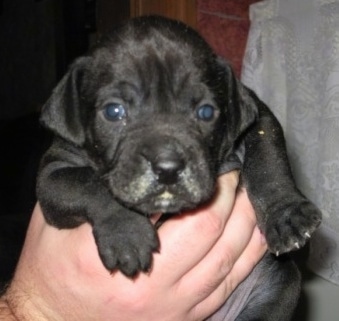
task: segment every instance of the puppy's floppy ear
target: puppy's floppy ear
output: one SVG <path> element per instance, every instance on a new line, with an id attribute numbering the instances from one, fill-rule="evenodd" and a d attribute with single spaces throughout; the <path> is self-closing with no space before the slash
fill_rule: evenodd
<path id="1" fill-rule="evenodd" d="M 226 81 L 227 98 L 228 100 L 226 110 L 227 125 L 228 127 L 227 131 L 228 141 L 233 142 L 237 140 L 255 121 L 257 118 L 259 113 L 258 108 L 258 99 L 252 91 L 246 87 L 236 78 L 234 73 L 229 64 L 221 58 L 218 59 L 219 64 L 224 69 Z"/>
<path id="2" fill-rule="evenodd" d="M 82 81 L 84 69 L 91 59 L 90 57 L 82 57 L 75 61 L 68 72 L 59 83 L 52 93 L 52 95 L 43 107 L 41 114 L 40 121 L 43 126 L 50 130 L 56 135 L 76 145 L 81 146 L 85 140 L 85 136 L 83 124 L 84 116 L 84 111 L 80 102 L 80 89 Z"/>

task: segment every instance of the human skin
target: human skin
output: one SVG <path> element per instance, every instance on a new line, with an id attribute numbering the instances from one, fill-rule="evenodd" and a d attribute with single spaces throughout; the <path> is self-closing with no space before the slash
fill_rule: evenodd
<path id="1" fill-rule="evenodd" d="M 119 320 L 158 321 L 203 320 L 214 312 L 229 296 L 235 288 L 250 272 L 266 251 L 266 243 L 256 225 L 255 214 L 244 189 L 236 193 L 239 176 L 237 172 L 232 172 L 219 177 L 216 197 L 204 207 L 169 219 L 158 230 L 161 246 L 159 253 L 155 253 L 152 269 L 148 274 L 141 273 L 135 278 L 131 279 L 116 271 L 112 273 L 106 270 L 100 261 L 90 225 L 84 224 L 75 229 L 59 230 L 46 223 L 38 203 L 33 213 L 22 254 L 13 279 L 0 303 L 0 320 L 61 321 Z M 158 218 L 153 216 L 153 223 Z"/>

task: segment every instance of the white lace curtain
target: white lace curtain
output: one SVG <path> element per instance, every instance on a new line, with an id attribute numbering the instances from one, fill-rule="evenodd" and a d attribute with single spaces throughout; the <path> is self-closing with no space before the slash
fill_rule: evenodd
<path id="1" fill-rule="evenodd" d="M 311 241 L 311 251 L 308 265 L 314 272 L 339 285 L 339 0 L 266 0 L 252 5 L 250 9 L 251 26 L 243 65 L 242 78 L 243 82 L 257 93 L 261 99 L 269 105 L 284 127 L 288 150 L 294 174 L 299 187 L 323 212 L 323 224 Z"/>

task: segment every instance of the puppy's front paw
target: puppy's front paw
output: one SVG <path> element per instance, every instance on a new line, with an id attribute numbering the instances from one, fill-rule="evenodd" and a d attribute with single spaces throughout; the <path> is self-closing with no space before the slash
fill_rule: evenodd
<path id="1" fill-rule="evenodd" d="M 321 221 L 321 213 L 313 204 L 306 200 L 289 204 L 283 208 L 271 215 L 267 222 L 265 234 L 269 250 L 273 253 L 277 255 L 294 250 L 296 250 L 304 246 L 307 241 L 319 225 Z"/>
<path id="2" fill-rule="evenodd" d="M 118 220 L 115 218 L 106 220 L 99 225 L 93 225 L 93 232 L 98 248 L 99 254 L 103 263 L 108 270 L 112 271 L 118 269 L 127 276 L 132 277 L 136 275 L 140 271 L 149 271 L 152 263 L 152 253 L 158 250 L 159 246 L 159 242 L 157 233 L 153 226 L 146 217 L 136 215 L 131 219 L 124 219 Z"/>

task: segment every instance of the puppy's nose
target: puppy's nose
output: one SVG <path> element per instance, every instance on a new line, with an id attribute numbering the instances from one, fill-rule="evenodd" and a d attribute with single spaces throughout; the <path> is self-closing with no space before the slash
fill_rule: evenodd
<path id="1" fill-rule="evenodd" d="M 165 154 L 159 155 L 155 158 L 153 162 L 151 162 L 153 171 L 157 176 L 159 183 L 164 184 L 171 185 L 169 184 L 174 184 L 178 181 L 178 177 L 185 167 L 185 164 L 182 158 L 178 155 L 174 153 Z"/>

